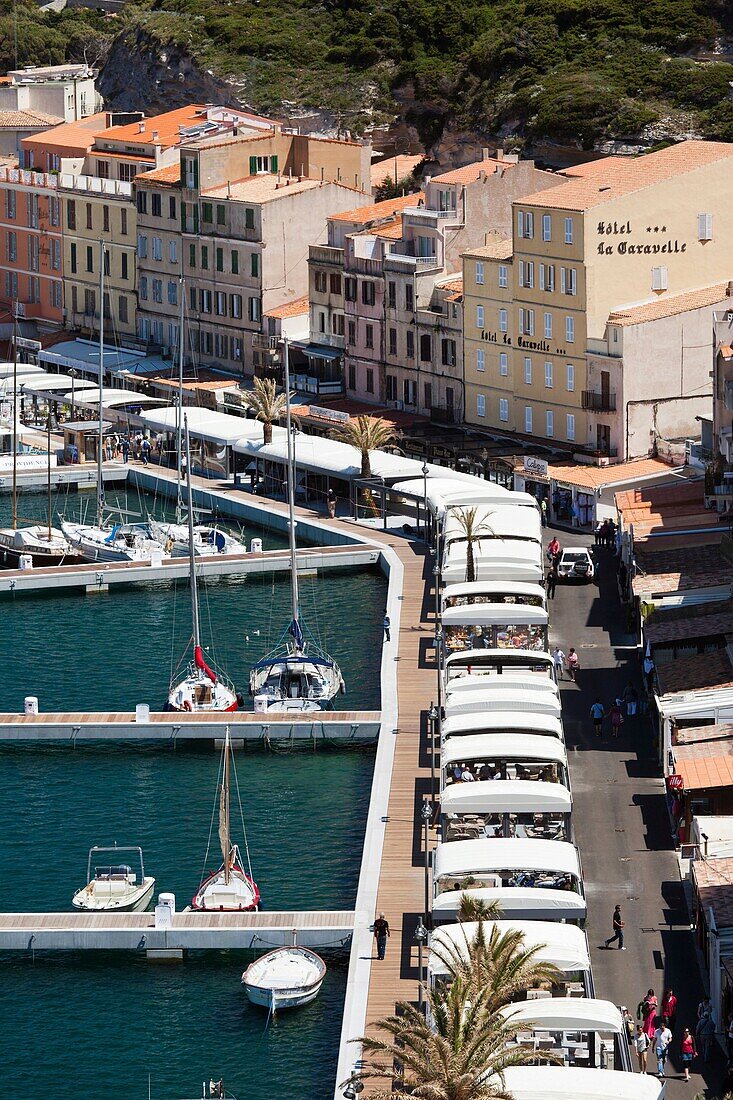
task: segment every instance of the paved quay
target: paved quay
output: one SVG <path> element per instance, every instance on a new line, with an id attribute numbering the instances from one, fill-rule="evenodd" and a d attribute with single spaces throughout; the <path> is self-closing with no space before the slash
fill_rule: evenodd
<path id="1" fill-rule="evenodd" d="M 602 741 L 595 739 L 589 714 L 592 703 L 599 697 L 607 709 L 630 680 L 640 691 L 641 679 L 634 638 L 626 633 L 625 614 L 618 597 L 613 555 L 602 548 L 595 556 L 600 565 L 596 585 L 558 586 L 550 613 L 552 645 L 559 643 L 565 652 L 574 645 L 582 662 L 576 685 L 566 680 L 561 685 L 565 733 L 573 784 L 575 833 L 581 852 L 588 906 L 587 927 L 597 996 L 625 1005 L 635 1018 L 637 1005 L 648 988 L 653 988 L 660 1001 L 665 988 L 672 986 L 678 998 L 677 1023 L 667 1070 L 667 1100 L 690 1097 L 707 1088 L 709 1097 L 717 1096 L 724 1068 L 720 1051 L 710 1068 L 695 1060 L 691 1084 L 684 1084 L 678 1044 L 685 1025 L 695 1028 L 697 1006 L 704 993 L 695 946 L 669 826 L 663 782 L 652 748 L 652 728 L 647 715 L 626 720 L 618 740 L 611 738 L 607 719 Z M 602 947 L 611 932 L 611 918 L 615 904 L 622 904 L 626 952 Z M 561 545 L 589 545 L 592 539 L 558 531 Z"/>

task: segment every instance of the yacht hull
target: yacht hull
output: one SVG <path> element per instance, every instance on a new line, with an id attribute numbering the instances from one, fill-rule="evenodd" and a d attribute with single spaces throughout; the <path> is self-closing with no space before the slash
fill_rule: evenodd
<path id="1" fill-rule="evenodd" d="M 72 904 L 75 909 L 86 912 L 119 912 L 123 913 L 142 912 L 148 908 L 155 888 L 155 878 L 146 879 L 144 885 L 139 888 L 129 900 L 121 900 L 112 899 L 106 902 L 102 899 L 97 899 L 88 895 L 88 888 L 84 888 L 77 893 L 72 900 Z"/>

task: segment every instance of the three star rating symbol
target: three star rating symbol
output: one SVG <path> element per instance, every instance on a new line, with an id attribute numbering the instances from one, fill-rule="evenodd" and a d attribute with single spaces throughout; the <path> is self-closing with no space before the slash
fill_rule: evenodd
<path id="1" fill-rule="evenodd" d="M 646 233 L 653 233 L 651 232 L 657 233 L 661 232 L 664 233 L 667 231 L 666 226 L 646 226 Z"/>

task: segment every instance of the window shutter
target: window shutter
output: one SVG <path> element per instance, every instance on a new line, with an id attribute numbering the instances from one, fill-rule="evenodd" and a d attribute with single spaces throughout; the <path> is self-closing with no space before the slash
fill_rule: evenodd
<path id="1" fill-rule="evenodd" d="M 199 230 L 199 215 L 198 204 L 193 204 L 193 230 L 194 234 L 197 234 Z"/>
<path id="2" fill-rule="evenodd" d="M 539 268 L 539 289 L 544 292 L 545 289 L 545 267 L 544 263 L 540 263 Z"/>
<path id="3" fill-rule="evenodd" d="M 257 157 L 252 154 L 249 158 L 249 163 L 250 175 L 256 175 L 257 171 Z"/>
<path id="4" fill-rule="evenodd" d="M 524 262 L 520 260 L 519 263 L 519 283 L 520 287 L 524 287 L 525 283 L 524 282 Z"/>
<path id="5" fill-rule="evenodd" d="M 198 159 L 194 158 L 192 161 L 193 173 L 194 188 L 198 190 L 199 184 L 199 168 Z"/>
<path id="6" fill-rule="evenodd" d="M 181 231 L 185 233 L 186 231 L 186 215 L 187 205 L 185 202 L 181 202 L 180 205 Z"/>
<path id="7" fill-rule="evenodd" d="M 561 293 L 566 293 L 566 270 L 563 266 L 560 270 L 561 276 Z"/>
<path id="8" fill-rule="evenodd" d="M 270 169 L 273 174 L 277 173 L 278 169 L 278 155 L 271 155 L 270 160 Z"/>

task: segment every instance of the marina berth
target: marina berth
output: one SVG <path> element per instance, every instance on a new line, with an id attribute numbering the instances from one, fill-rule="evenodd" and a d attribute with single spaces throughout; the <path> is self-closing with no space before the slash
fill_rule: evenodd
<path id="1" fill-rule="evenodd" d="M 521 606 L 526 605 L 547 608 L 547 598 L 544 586 L 536 583 L 517 582 L 511 583 L 499 581 L 474 581 L 448 585 L 441 594 L 441 609 L 443 614 L 449 608 L 479 604 Z"/>
<path id="2" fill-rule="evenodd" d="M 560 701 L 550 692 L 537 691 L 513 685 L 497 684 L 493 682 L 473 691 L 465 691 L 451 694 L 447 697 L 444 710 L 446 718 L 465 713 L 483 712 L 495 710 L 508 711 L 517 710 L 549 714 L 560 718 L 562 710 Z"/>
<path id="3" fill-rule="evenodd" d="M 510 932 L 522 933 L 524 949 L 537 949 L 534 961 L 552 964 L 567 978 L 573 975 L 590 975 L 591 964 L 587 939 L 584 931 L 577 926 L 548 921 L 526 920 L 483 921 L 483 934 L 488 939 L 494 930 L 500 935 Z M 450 971 L 441 955 L 454 948 L 465 958 L 468 952 L 468 946 L 476 940 L 479 926 L 477 922 L 464 922 L 451 925 L 442 925 L 431 935 L 428 962 L 428 976 L 432 985 L 436 979 L 446 979 Z"/>
<path id="4" fill-rule="evenodd" d="M 501 675 L 508 672 L 514 673 L 519 672 L 544 675 L 554 683 L 555 677 L 553 660 L 549 653 L 530 650 L 508 649 L 473 649 L 450 654 L 444 658 L 444 673 L 447 684 L 453 677 L 478 674 L 487 675 Z"/>
<path id="5" fill-rule="evenodd" d="M 461 781 L 455 771 L 466 762 L 476 778 L 486 778 L 489 774 L 497 781 L 518 778 L 518 772 L 526 779 L 538 779 L 550 768 L 555 779 L 569 788 L 568 764 L 565 746 L 561 739 L 529 734 L 517 734 L 488 733 L 449 738 L 444 742 L 441 755 L 442 783 L 444 788 Z M 488 773 L 481 774 L 481 769 L 488 765 Z"/>
<path id="6" fill-rule="evenodd" d="M 435 925 L 456 921 L 461 908 L 462 899 L 467 893 L 472 900 L 489 905 L 498 904 L 502 918 L 511 920 L 559 921 L 582 925 L 587 917 L 587 903 L 582 895 L 574 892 L 536 887 L 487 887 L 475 884 L 458 890 L 449 890 L 433 898 L 432 917 Z"/>
<path id="7" fill-rule="evenodd" d="M 524 711 L 483 711 L 458 714 L 445 720 L 441 728 L 443 745 L 453 738 L 463 739 L 467 735 L 475 736 L 483 734 L 500 734 L 517 738 L 525 734 L 557 739 L 563 741 L 563 726 L 559 718 L 550 714 L 537 713 L 530 710 Z"/>
<path id="8" fill-rule="evenodd" d="M 444 645 L 448 652 L 459 650 L 479 648 L 537 650 L 544 651 L 548 650 L 548 612 L 542 607 L 523 605 L 502 605 L 496 606 L 486 603 L 448 607 L 442 614 Z"/>
<path id="9" fill-rule="evenodd" d="M 482 539 L 474 545 L 475 576 L 479 581 L 502 580 L 510 583 L 519 582 L 540 583 L 544 576 L 541 546 L 536 542 L 505 538 Z M 444 584 L 448 585 L 465 581 L 467 569 L 467 547 L 465 542 L 454 541 L 445 549 L 441 572 Z"/>
<path id="10" fill-rule="evenodd" d="M 600 1069 L 571 1066 L 512 1066 L 505 1070 L 501 1086 L 515 1100 L 567 1100 L 570 1096 L 578 1100 L 663 1100 L 666 1090 L 666 1083 L 658 1080 L 650 1074 L 621 1073 Z"/>
<path id="11" fill-rule="evenodd" d="M 455 841 L 486 838 L 500 838 L 523 837 L 554 840 L 568 840 L 571 834 L 572 797 L 570 791 L 559 783 L 540 780 L 517 779 L 500 781 L 457 782 L 443 790 L 441 797 L 441 813 L 444 841 Z"/>
<path id="12" fill-rule="evenodd" d="M 578 852 L 572 843 L 553 840 L 517 838 L 471 839 L 439 843 L 435 846 L 433 869 L 434 892 L 437 897 L 444 891 L 461 889 L 467 879 L 481 885 L 518 887 L 535 886 L 583 893 L 582 874 Z"/>

